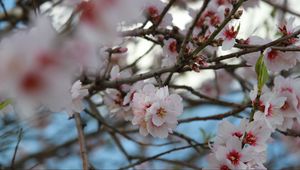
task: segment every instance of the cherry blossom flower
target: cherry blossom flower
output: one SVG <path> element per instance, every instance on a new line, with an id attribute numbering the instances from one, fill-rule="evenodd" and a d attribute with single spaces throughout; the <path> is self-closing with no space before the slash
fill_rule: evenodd
<path id="1" fill-rule="evenodd" d="M 160 14 L 161 14 L 163 10 L 166 5 L 166 4 L 159 0 L 152 0 L 150 1 L 146 1 L 145 3 L 144 10 L 144 14 L 145 14 L 147 19 L 149 19 L 152 23 L 156 24 L 160 19 Z M 172 23 L 172 16 L 168 13 L 167 13 L 160 24 L 160 26 L 164 26 L 171 25 Z"/>
<path id="2" fill-rule="evenodd" d="M 300 29 L 300 26 L 294 26 L 295 17 L 290 17 L 288 20 L 281 23 L 278 28 L 279 28 L 279 32 L 284 36 L 286 36 L 292 34 L 296 31 Z M 298 38 L 294 37 L 289 39 L 285 42 L 285 45 L 295 45 L 299 40 Z"/>
<path id="3" fill-rule="evenodd" d="M 223 22 L 224 18 L 225 9 L 223 8 L 217 8 L 217 10 L 216 10 L 213 8 L 208 8 L 207 12 L 204 14 L 205 18 L 204 24 L 208 25 L 209 29 L 210 32 L 216 31 L 214 30 Z"/>
<path id="4" fill-rule="evenodd" d="M 132 114 L 130 111 L 130 107 L 123 104 L 124 102 L 125 93 L 129 91 L 130 89 L 130 85 L 123 84 L 121 85 L 120 85 L 119 89 L 106 89 L 104 97 L 104 103 L 108 106 L 108 110 L 115 116 L 115 115 L 119 117 L 119 118 L 123 118 L 126 120 L 131 120 L 132 118 Z M 131 74 L 129 70 L 124 70 L 120 72 L 119 65 L 118 67 L 117 65 L 113 67 L 110 74 L 110 80 L 117 80 L 122 78 L 126 78 L 130 77 Z"/>
<path id="5" fill-rule="evenodd" d="M 143 88 L 139 91 L 134 93 L 132 103 L 132 109 L 134 116 L 132 122 L 133 125 L 139 125 L 139 130 L 141 134 L 145 136 L 149 133 L 147 129 L 147 123 L 145 119 L 146 113 L 147 113 L 147 109 L 151 106 L 154 99 L 155 92 L 156 90 L 153 84 L 147 84 L 143 86 Z"/>
<path id="6" fill-rule="evenodd" d="M 218 146 L 221 145 L 225 146 L 227 140 L 233 137 L 237 137 L 238 139 L 242 139 L 243 136 L 245 132 L 245 127 L 237 127 L 229 122 L 225 120 L 219 124 L 218 129 L 217 135 L 214 140 L 214 146 Z"/>
<path id="7" fill-rule="evenodd" d="M 82 112 L 84 110 L 84 106 L 82 101 L 84 97 L 88 95 L 89 93 L 87 89 L 83 89 L 82 86 L 82 84 L 80 80 L 77 80 L 72 86 L 71 91 L 72 101 L 71 105 L 71 109 L 69 109 L 67 110 L 68 114 L 72 117 L 74 111 L 75 112 L 79 113 Z"/>
<path id="8" fill-rule="evenodd" d="M 278 72 L 282 70 L 287 70 L 295 66 L 297 62 L 299 57 L 298 57 L 297 53 L 289 52 L 283 52 L 278 50 L 270 49 L 272 48 L 267 48 L 264 52 L 264 60 L 267 67 L 270 71 L 274 72 Z"/>
<path id="9" fill-rule="evenodd" d="M 132 114 L 129 106 L 123 106 L 123 100 L 124 96 L 123 95 L 119 90 L 113 89 L 107 89 L 103 98 L 105 104 L 112 115 L 122 119 L 127 120 L 127 121 L 132 120 Z"/>
<path id="10" fill-rule="evenodd" d="M 107 45 L 111 46 L 121 42 L 121 40 L 118 35 L 118 31 L 123 29 L 123 27 L 131 26 L 136 21 L 140 19 L 142 13 L 141 9 L 143 5 L 142 1 L 136 0 L 90 0 L 88 1 L 83 1 L 77 6 L 77 10 L 79 13 L 79 23 L 76 30 L 77 35 L 84 38 L 85 40 L 98 45 Z"/>
<path id="11" fill-rule="evenodd" d="M 219 160 L 217 159 L 214 153 L 212 153 L 207 156 L 208 166 L 208 167 L 203 169 L 207 170 L 206 169 L 208 170 L 213 169 L 225 170 L 229 170 L 232 168 L 230 168 L 231 166 L 229 162 L 227 160 L 225 156 L 223 159 L 219 159 Z"/>
<path id="12" fill-rule="evenodd" d="M 83 73 L 83 72 L 89 76 L 91 75 L 100 74 L 104 74 L 106 67 L 108 63 L 108 53 L 103 49 L 105 48 L 99 48 L 98 44 L 90 41 L 81 36 L 76 36 L 71 39 L 67 39 L 64 44 L 64 45 L 61 50 L 61 55 L 67 62 L 67 66 L 72 68 L 73 72 L 74 72 L 79 75 Z"/>
<path id="13" fill-rule="evenodd" d="M 264 57 L 264 61 L 268 69 L 272 72 L 278 72 L 282 70 L 287 70 L 295 66 L 299 58 L 298 54 L 294 52 L 284 52 L 270 48 L 268 48 L 263 52 Z M 245 44 L 250 45 L 261 45 L 266 44 L 271 41 L 268 39 L 262 39 L 261 37 L 255 36 L 250 36 L 245 42 Z M 255 65 L 258 58 L 259 58 L 260 54 L 259 52 L 254 52 L 256 53 L 250 53 L 243 56 L 243 57 L 247 62 L 248 63 L 254 66 Z"/>
<path id="14" fill-rule="evenodd" d="M 258 107 L 258 111 L 254 113 L 254 120 L 264 120 L 267 122 L 266 123 L 270 129 L 275 130 L 276 127 L 280 126 L 283 122 L 283 116 L 281 113 L 281 109 L 284 104 L 286 100 L 286 97 L 282 97 L 266 88 L 263 88 L 263 90 L 262 94 L 259 99 Z M 254 93 L 250 95 L 253 102 L 255 102 L 255 98 L 257 97 L 254 97 L 256 92 L 252 92 Z"/>
<path id="15" fill-rule="evenodd" d="M 235 138 L 231 138 L 225 143 L 227 144 L 224 146 L 219 145 L 218 147 L 217 145 L 215 153 L 217 160 L 221 161 L 225 158 L 227 163 L 229 164 L 229 168 L 232 169 L 246 169 L 247 166 L 246 163 L 256 158 L 254 157 L 259 154 L 257 152 L 256 154 L 252 148 L 253 147 L 246 147 L 242 148 L 242 143 L 239 139 Z"/>
<path id="16" fill-rule="evenodd" d="M 132 101 L 134 97 L 135 93 L 141 90 L 145 84 L 144 81 L 139 81 L 135 83 L 131 86 L 129 91 L 124 98 L 123 105 L 132 105 Z"/>
<path id="17" fill-rule="evenodd" d="M 268 127 L 266 125 L 264 121 L 253 121 L 248 123 L 245 119 L 241 124 L 245 130 L 245 132 L 242 141 L 243 145 L 248 145 L 253 147 L 256 152 L 261 152 L 266 151 L 267 145 L 267 140 L 270 138 L 271 134 L 271 129 Z"/>
<path id="18" fill-rule="evenodd" d="M 223 41 L 222 46 L 222 50 L 229 50 L 234 46 L 236 35 L 237 37 L 238 32 L 238 28 L 234 28 L 236 27 L 232 25 L 227 25 L 229 26 L 226 26 L 223 30 L 219 35 L 219 36 Z"/>
<path id="19" fill-rule="evenodd" d="M 177 45 L 177 41 L 174 39 L 171 38 L 167 40 L 164 40 L 164 44 L 163 51 L 164 56 L 162 60 L 162 67 L 167 66 L 171 66 L 175 64 L 177 60 L 177 54 L 178 56 L 177 47 L 178 49 Z"/>
<path id="20" fill-rule="evenodd" d="M 195 38 L 196 36 L 197 38 L 198 33 L 202 31 L 205 26 L 208 26 L 208 32 L 213 32 L 219 24 L 221 24 L 224 19 L 224 10 L 225 8 L 220 7 L 216 7 L 212 5 L 209 5 L 205 11 L 202 15 L 198 20 L 195 26 L 195 29 L 193 34 Z M 198 13 L 196 11 L 192 11 L 190 15 L 193 17 Z M 210 4 L 212 3 L 208 3 Z"/>
<path id="21" fill-rule="evenodd" d="M 68 106 L 72 99 L 69 91 L 71 88 L 71 82 L 73 75 L 65 66 L 64 62 L 55 46 L 54 47 L 56 33 L 51 24 L 49 18 L 41 16 L 41 18 L 37 18 L 35 25 L 31 29 L 24 31 L 20 31 L 1 42 L 1 63 L 0 76 L 2 81 L 0 91 L 15 102 L 17 111 L 25 114 L 34 113 L 41 107 L 53 111 L 61 111 L 66 106 Z M 47 35 L 41 42 L 40 38 L 43 35 Z M 32 39 L 32 43 L 28 43 L 28 39 Z"/>
<path id="22" fill-rule="evenodd" d="M 212 2 L 208 5 L 213 8 L 224 7 L 232 9 L 230 8 L 232 8 L 232 4 L 231 0 L 212 0 Z"/>
<path id="23" fill-rule="evenodd" d="M 160 129 L 163 124 L 168 124 L 168 126 L 175 126 L 177 123 L 177 116 L 179 116 L 183 111 L 182 100 L 180 96 L 176 94 L 173 94 L 169 95 L 168 88 L 164 87 L 157 90 L 156 95 L 157 100 L 147 109 L 146 118 L 149 122 L 150 120 L 152 125 Z M 151 133 L 151 131 L 149 132 L 153 135 L 155 135 L 155 133 Z M 172 129 L 174 128 L 169 128 Z"/>
<path id="24" fill-rule="evenodd" d="M 251 36 L 244 41 L 244 44 L 249 45 L 262 45 L 268 43 L 269 41 L 262 38 L 258 36 Z M 261 52 L 253 52 L 255 53 L 251 53 L 243 55 L 243 60 L 244 58 L 247 62 L 249 64 L 253 66 L 255 66 L 257 60 L 261 54 L 259 53 Z"/>
<path id="25" fill-rule="evenodd" d="M 280 97 L 286 97 L 285 103 L 284 104 L 281 108 L 281 113 L 284 117 L 284 122 L 280 128 L 283 130 L 289 129 L 292 127 L 295 117 L 299 122 L 300 118 L 300 114 L 299 109 L 300 109 L 299 104 L 299 98 L 300 92 L 298 89 L 299 81 L 298 79 L 288 78 L 284 78 L 281 76 L 277 76 L 274 80 L 274 88 L 273 90 L 278 93 Z"/>
<path id="26" fill-rule="evenodd" d="M 141 91 L 135 93 L 133 97 L 132 103 L 132 108 L 134 115 L 134 119 L 133 117 L 132 123 L 140 126 L 140 132 L 142 135 L 146 135 L 149 133 L 153 136 L 163 138 L 167 137 L 177 125 L 177 118 L 183 111 L 182 100 L 180 96 L 176 94 L 169 94 L 168 87 L 156 88 L 151 84 L 146 84 Z"/>
<path id="27" fill-rule="evenodd" d="M 257 152 L 261 152 L 266 150 L 266 143 L 267 141 L 270 137 L 271 133 L 271 129 L 266 126 L 264 121 L 257 121 L 247 122 L 249 121 L 244 119 L 240 122 L 240 126 L 236 126 L 225 120 L 220 123 L 218 129 L 217 135 L 215 139 L 214 140 L 214 146 L 225 145 L 227 141 L 231 138 L 237 138 L 241 140 L 243 145 L 248 145 L 253 147 Z"/>
<path id="28" fill-rule="evenodd" d="M 160 126 L 155 125 L 153 122 L 154 121 L 146 121 L 146 126 L 148 131 L 153 137 L 164 138 L 168 137 L 168 134 L 173 132 L 171 131 L 176 128 L 177 124 L 173 123 L 167 123 L 167 122 L 163 124 Z"/>

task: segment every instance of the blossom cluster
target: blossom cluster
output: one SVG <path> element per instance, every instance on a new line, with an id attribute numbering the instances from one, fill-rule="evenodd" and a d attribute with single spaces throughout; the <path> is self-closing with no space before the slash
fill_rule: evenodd
<path id="1" fill-rule="evenodd" d="M 271 133 L 271 129 L 267 126 L 263 120 L 260 120 L 249 122 L 245 119 L 241 120 L 241 121 L 239 126 L 236 126 L 225 120 L 220 123 L 219 126 L 218 131 L 213 143 L 212 148 L 213 153 L 211 153 L 208 157 L 209 166 L 208 169 L 219 169 L 223 170 L 236 169 L 266 169 L 263 164 L 266 160 L 266 155 L 267 141 L 270 137 Z"/>
<path id="2" fill-rule="evenodd" d="M 262 89 L 262 93 L 258 100 L 257 106 L 258 110 L 254 113 L 254 120 L 265 120 L 268 127 L 274 131 L 275 129 L 279 129 L 284 131 L 292 128 L 295 119 L 300 122 L 300 100 L 299 86 L 300 80 L 296 78 L 292 78 L 290 77 L 286 78 L 279 76 L 274 79 L 274 86 L 271 91 L 269 88 L 265 87 Z M 253 102 L 255 103 L 257 93 L 253 90 L 250 95 Z"/>
<path id="3" fill-rule="evenodd" d="M 177 117 L 183 113 L 183 108 L 182 99 L 179 95 L 175 94 L 170 94 L 167 86 L 163 87 L 155 87 L 152 83 L 148 83 L 143 81 L 139 81 L 131 85 L 124 84 L 117 89 L 108 89 L 105 91 L 104 102 L 109 108 L 109 110 L 113 115 L 128 121 L 131 121 L 133 125 L 138 125 L 140 134 L 145 136 L 149 134 L 155 137 L 165 138 L 176 128 L 177 122 Z M 111 75 L 111 80 L 115 80 L 119 78 L 129 77 L 130 73 L 124 70 L 120 72 L 118 66 L 114 66 L 112 70 Z"/>
<path id="4" fill-rule="evenodd" d="M 270 48 L 265 49 L 263 54 L 264 58 L 264 61 L 267 67 L 271 72 L 276 73 L 281 71 L 290 69 L 294 67 L 300 59 L 299 56 L 299 52 L 295 52 L 287 51 L 285 52 L 278 50 Z M 293 34 L 296 30 L 299 30 L 300 26 L 295 26 L 294 22 L 295 18 L 288 18 L 290 19 L 286 22 L 281 23 L 278 27 L 278 31 L 280 35 L 284 36 Z M 242 43 L 249 45 L 262 45 L 271 42 L 271 40 L 269 39 L 264 39 L 260 37 L 256 36 L 252 36 Z M 249 64 L 254 65 L 255 65 L 256 61 L 260 55 L 257 51 L 256 53 L 252 53 L 248 54 L 243 57 Z M 288 47 L 295 47 L 299 45 L 299 38 L 295 37 L 292 37 L 281 43 L 285 46 Z"/>
<path id="5" fill-rule="evenodd" d="M 213 0 L 208 3 L 208 6 L 200 17 L 196 24 L 196 26 L 193 33 L 193 37 L 200 40 L 200 42 L 202 42 L 206 41 L 211 34 L 218 28 L 229 14 L 233 7 L 237 2 L 238 1 L 224 0 Z M 231 20 L 227 25 L 218 35 L 217 37 L 222 43 L 222 50 L 228 50 L 232 49 L 235 43 L 235 40 L 238 34 L 239 28 L 234 20 Z M 244 3 L 243 4 L 244 8 L 254 7 L 257 6 L 259 1 L 254 0 L 252 1 L 248 1 Z M 242 14 L 242 11 L 240 11 L 234 16 L 235 18 L 233 19 L 239 19 Z M 191 11 L 191 16 L 195 16 L 197 12 Z"/>

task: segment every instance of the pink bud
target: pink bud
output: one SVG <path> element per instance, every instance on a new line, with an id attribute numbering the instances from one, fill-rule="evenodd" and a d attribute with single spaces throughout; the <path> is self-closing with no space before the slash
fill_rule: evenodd
<path id="1" fill-rule="evenodd" d="M 125 47 L 120 47 L 116 50 L 120 53 L 124 53 L 128 51 L 129 50 Z"/>

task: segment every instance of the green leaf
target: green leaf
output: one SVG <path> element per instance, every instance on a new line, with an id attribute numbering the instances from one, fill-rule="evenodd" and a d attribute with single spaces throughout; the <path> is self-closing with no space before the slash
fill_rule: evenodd
<path id="1" fill-rule="evenodd" d="M 257 84 L 258 88 L 258 92 L 260 93 L 262 89 L 262 88 L 268 80 L 269 78 L 268 71 L 263 59 L 263 54 L 261 54 L 257 61 L 256 66 L 255 64 L 255 69 L 257 76 L 258 83 Z"/>
<path id="2" fill-rule="evenodd" d="M 7 99 L 1 102 L 0 103 L 0 110 L 4 109 L 4 108 L 10 104 L 11 104 L 12 101 L 9 99 Z"/>

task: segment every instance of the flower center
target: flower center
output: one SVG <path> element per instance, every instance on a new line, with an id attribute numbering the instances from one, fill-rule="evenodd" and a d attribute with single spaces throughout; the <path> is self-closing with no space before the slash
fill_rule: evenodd
<path id="1" fill-rule="evenodd" d="M 265 106 L 262 101 L 259 101 L 258 106 L 258 110 L 262 112 L 264 112 L 265 108 Z"/>
<path id="2" fill-rule="evenodd" d="M 267 111 L 267 115 L 265 116 L 272 116 L 273 114 L 273 107 L 270 103 L 268 110 Z"/>
<path id="3" fill-rule="evenodd" d="M 217 4 L 220 5 L 224 5 L 226 1 L 227 0 L 217 0 Z"/>
<path id="4" fill-rule="evenodd" d="M 252 145 L 256 145 L 256 141 L 257 139 L 255 135 L 254 136 L 252 132 L 248 132 L 247 134 L 246 132 L 246 135 L 243 140 L 244 145 L 245 144 L 248 144 L 254 146 Z"/>
<path id="5" fill-rule="evenodd" d="M 288 92 L 293 93 L 293 89 L 290 87 L 284 87 L 286 88 L 281 88 L 281 92 Z"/>
<path id="6" fill-rule="evenodd" d="M 227 159 L 234 165 L 238 165 L 241 157 L 241 154 L 235 150 L 233 150 L 227 154 Z"/>
<path id="7" fill-rule="evenodd" d="M 154 6 L 149 6 L 147 9 L 148 15 L 153 18 L 157 17 L 159 14 L 158 9 Z"/>
<path id="8" fill-rule="evenodd" d="M 41 68 L 45 68 L 50 67 L 57 65 L 58 65 L 58 61 L 55 59 L 55 55 L 54 54 L 46 53 L 42 53 L 38 55 L 38 63 Z"/>
<path id="9" fill-rule="evenodd" d="M 121 106 L 123 102 L 123 99 L 121 94 L 119 92 L 116 96 L 116 99 L 114 100 L 115 104 L 120 105 Z"/>
<path id="10" fill-rule="evenodd" d="M 279 53 L 275 50 L 271 50 L 268 54 L 267 57 L 269 60 L 273 60 L 277 58 L 278 54 Z"/>
<path id="11" fill-rule="evenodd" d="M 169 50 L 173 53 L 177 52 L 177 42 L 176 41 L 172 41 L 169 45 Z"/>
<path id="12" fill-rule="evenodd" d="M 285 111 L 286 110 L 289 108 L 289 104 L 286 100 L 284 104 L 281 108 L 281 110 Z"/>
<path id="13" fill-rule="evenodd" d="M 40 75 L 36 73 L 29 73 L 25 75 L 21 82 L 21 89 L 27 93 L 34 93 L 42 90 L 44 86 L 44 82 L 43 84 L 42 79 L 41 75 Z"/>
<path id="14" fill-rule="evenodd" d="M 244 135 L 240 132 L 238 130 L 236 133 L 235 131 L 232 135 L 232 136 L 236 136 L 236 137 L 240 138 Z"/>
<path id="15" fill-rule="evenodd" d="M 218 16 L 214 15 L 215 16 L 212 16 L 210 21 L 211 25 L 215 26 L 220 23 L 220 18 Z"/>
<path id="16" fill-rule="evenodd" d="M 158 109 L 156 114 L 161 118 L 164 118 L 165 117 L 167 112 L 166 111 L 164 108 L 160 108 Z"/>
<path id="17" fill-rule="evenodd" d="M 130 101 L 132 101 L 136 92 L 137 91 L 135 91 L 131 93 L 130 97 Z"/>
<path id="18" fill-rule="evenodd" d="M 281 26 L 283 27 L 279 27 L 279 30 L 282 34 L 287 35 L 287 30 L 286 25 Z"/>
<path id="19" fill-rule="evenodd" d="M 231 27 L 226 29 L 224 33 L 224 36 L 228 39 L 230 40 L 236 37 L 237 33 L 237 31 L 235 31 L 233 26 Z"/>
<path id="20" fill-rule="evenodd" d="M 78 9 L 82 11 L 80 16 L 80 20 L 84 22 L 88 23 L 92 25 L 94 25 L 97 20 L 97 15 L 96 10 L 97 12 L 96 5 L 96 4 L 91 1 L 86 2 L 85 0 L 84 2 L 80 3 L 78 7 Z"/>
<path id="21" fill-rule="evenodd" d="M 230 170 L 230 168 L 226 165 L 221 165 L 220 168 L 220 170 Z"/>

